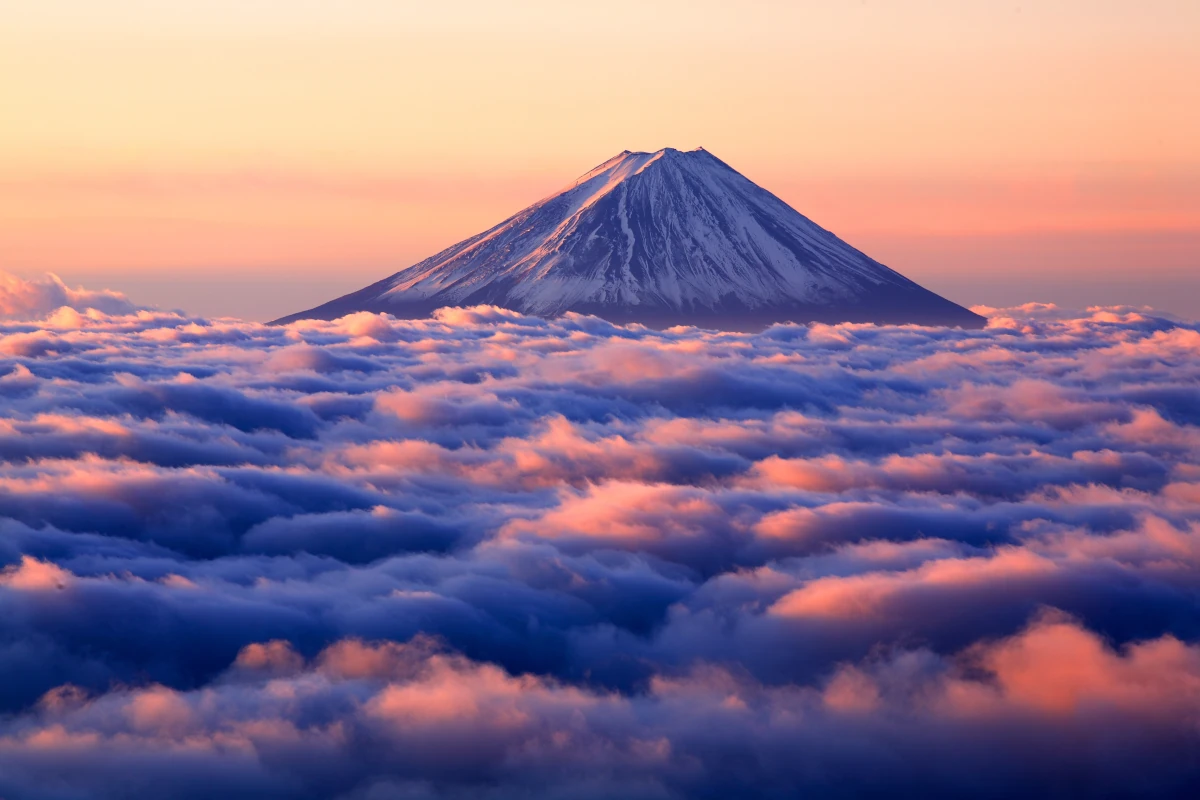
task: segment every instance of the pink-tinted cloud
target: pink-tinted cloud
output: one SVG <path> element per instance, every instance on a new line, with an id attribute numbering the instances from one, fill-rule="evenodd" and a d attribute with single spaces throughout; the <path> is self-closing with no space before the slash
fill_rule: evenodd
<path id="1" fill-rule="evenodd" d="M 1056 565 L 1046 558 L 1024 550 L 1003 550 L 990 557 L 932 560 L 915 569 L 898 572 L 867 573 L 846 577 L 827 577 L 816 579 L 785 595 L 771 607 L 771 613 L 788 619 L 849 619 L 871 618 L 906 614 L 905 605 L 915 599 L 933 602 L 952 602 L 956 595 L 968 595 L 979 590 L 996 590 L 1006 587 L 1019 587 L 1022 582 L 1044 579 L 1056 572 Z"/>
<path id="2" fill-rule="evenodd" d="M 49 321 L 67 327 L 78 327 L 81 319 L 78 313 L 94 309 L 107 314 L 125 314 L 138 310 L 123 294 L 106 290 L 96 291 L 68 287 L 57 275 L 49 274 L 41 280 L 27 280 L 0 271 L 0 318 L 13 319 L 38 319 L 54 312 L 60 312 Z"/>

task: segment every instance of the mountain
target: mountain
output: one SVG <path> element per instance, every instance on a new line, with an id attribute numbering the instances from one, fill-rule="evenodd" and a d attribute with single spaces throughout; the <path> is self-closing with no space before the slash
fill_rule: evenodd
<path id="1" fill-rule="evenodd" d="M 983 318 L 921 287 L 843 242 L 703 149 L 685 152 L 669 148 L 652 153 L 626 151 L 598 166 L 564 189 L 491 228 L 366 288 L 274 322 L 281 324 L 308 318 L 332 319 L 357 311 L 386 312 L 400 318 L 426 317 L 438 307 L 492 304 L 532 315 L 554 317 L 569 311 L 592 314 L 617 323 L 636 322 L 659 328 L 680 324 L 739 330 L 759 329 L 775 322 L 868 322 L 983 327 Z"/>

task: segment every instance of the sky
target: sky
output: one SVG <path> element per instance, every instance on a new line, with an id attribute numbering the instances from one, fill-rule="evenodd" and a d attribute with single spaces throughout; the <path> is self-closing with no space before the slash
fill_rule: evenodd
<path id="1" fill-rule="evenodd" d="M 52 270 L 69 281 L 122 289 L 141 302 L 203 313 L 270 319 L 370 283 L 500 221 L 622 150 L 704 147 L 868 254 L 961 303 L 1001 305 L 1037 300 L 1078 307 L 1101 303 L 1147 304 L 1178 314 L 1200 317 L 1200 50 L 1200 5 L 1186 0 L 1009 2 L 933 0 L 838 2 L 618 0 L 603 5 L 459 0 L 435 4 L 382 0 L 331 3 L 318 0 L 43 0 L 0 7 L 0 266 L 28 278 Z"/>

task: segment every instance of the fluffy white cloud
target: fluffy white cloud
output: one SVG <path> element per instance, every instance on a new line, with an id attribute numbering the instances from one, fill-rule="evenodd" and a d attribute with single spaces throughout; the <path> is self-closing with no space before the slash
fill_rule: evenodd
<path id="1" fill-rule="evenodd" d="M 71 288 L 56 275 L 48 274 L 40 280 L 28 280 L 0 271 L 0 319 L 21 320 L 40 319 L 56 311 L 52 324 L 68 327 L 78 327 L 82 322 L 81 312 L 92 310 L 105 314 L 129 314 L 140 310 L 122 294 L 109 290 L 88 290 L 81 287 Z"/>

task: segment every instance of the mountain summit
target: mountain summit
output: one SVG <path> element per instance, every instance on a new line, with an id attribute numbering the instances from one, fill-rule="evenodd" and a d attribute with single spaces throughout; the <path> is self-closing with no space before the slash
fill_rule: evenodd
<path id="1" fill-rule="evenodd" d="M 703 149 L 684 152 L 669 148 L 654 152 L 624 152 L 588 172 L 571 185 L 491 228 L 366 288 L 275 322 L 281 324 L 308 318 L 332 319 L 358 311 L 385 312 L 401 318 L 425 317 L 439 307 L 492 304 L 532 315 L 554 317 L 569 311 L 592 314 L 617 323 L 639 322 L 656 328 L 681 324 L 751 331 L 775 322 L 870 322 L 983 327 L 981 317 L 921 287 L 843 242 Z"/>

